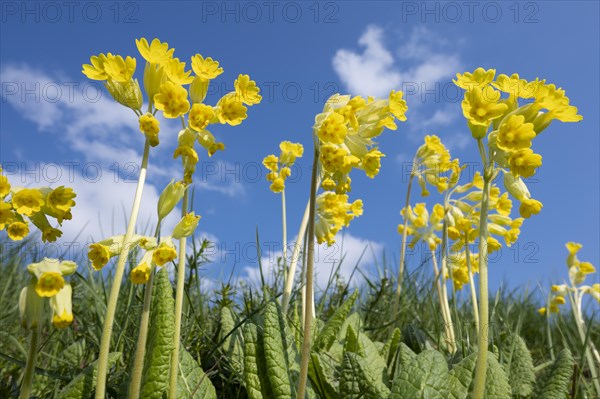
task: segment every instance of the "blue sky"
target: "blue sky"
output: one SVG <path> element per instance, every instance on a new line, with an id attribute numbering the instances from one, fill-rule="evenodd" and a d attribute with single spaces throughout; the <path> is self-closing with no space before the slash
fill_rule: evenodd
<path id="1" fill-rule="evenodd" d="M 200 234 L 216 242 L 215 262 L 205 268 L 205 275 L 214 281 L 227 278 L 234 264 L 241 278 L 256 278 L 255 229 L 260 231 L 264 257 L 280 248 L 280 198 L 270 192 L 259 164 L 264 155 L 277 151 L 280 140 L 303 142 L 310 154 L 311 128 L 327 97 L 335 92 L 386 97 L 390 89 L 405 89 L 409 104 L 408 120 L 396 132 L 386 131 L 378 143 L 385 154 L 380 175 L 374 181 L 355 173 L 351 198 L 363 198 L 365 213 L 346 230 L 343 248 L 321 249 L 321 283 L 342 252 L 347 252 L 345 273 L 349 272 L 365 246 L 370 246 L 378 259 L 384 250 L 388 259 L 397 258 L 400 238 L 396 231 L 405 194 L 407 165 L 425 134 L 438 134 L 460 161 L 477 163 L 478 155 L 461 113 L 458 92 L 450 83 L 453 75 L 481 66 L 531 79 L 539 77 L 564 88 L 585 119 L 577 124 L 554 123 L 533 144 L 545 162 L 530 185 L 533 196 L 544 203 L 543 213 L 526 221 L 519 242 L 495 259 L 491 267 L 492 289 L 504 281 L 513 286 L 566 279 L 564 242 L 577 241 L 585 245 L 580 257 L 599 266 L 599 53 L 599 6 L 597 2 L 480 2 L 470 7 L 461 2 L 440 3 L 434 2 L 173 2 L 153 1 L 149 2 L 95 2 L 72 5 L 68 2 L 2 2 L 0 69 L 2 85 L 0 159 L 14 184 L 64 184 L 73 186 L 79 194 L 74 220 L 66 224 L 64 242 L 70 241 L 82 230 L 81 243 L 123 230 L 123 209 L 129 210 L 143 143 L 134 114 L 118 105 L 79 72 L 90 56 L 104 51 L 137 57 L 140 80 L 143 64 L 133 39 L 158 37 L 176 49 L 176 55 L 184 60 L 197 53 L 217 59 L 226 72 L 214 81 L 206 102 L 213 104 L 228 91 L 239 73 L 248 73 L 262 88 L 263 102 L 249 109 L 249 117 L 240 127 L 220 126 L 211 130 L 228 148 L 197 168 L 194 210 L 202 216 Z M 160 146 L 153 150 L 140 221 L 152 224 L 157 195 L 169 179 L 178 176 L 179 164 L 171 159 L 179 125 L 163 120 Z M 306 157 L 298 161 L 297 174 L 287 187 L 289 236 L 294 238 L 308 195 L 310 158 Z M 373 257 L 367 254 L 360 268 L 373 274 Z M 409 258 L 409 269 L 420 263 L 420 253 Z M 422 201 L 416 191 L 413 202 Z M 441 200 L 434 195 L 427 202 Z"/>

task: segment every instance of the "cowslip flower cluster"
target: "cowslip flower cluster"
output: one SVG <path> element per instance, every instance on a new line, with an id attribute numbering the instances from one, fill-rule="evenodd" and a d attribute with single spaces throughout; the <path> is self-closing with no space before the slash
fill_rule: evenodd
<path id="1" fill-rule="evenodd" d="M 271 182 L 270 190 L 275 193 L 281 193 L 285 188 L 285 181 L 291 174 L 291 169 L 297 158 L 303 157 L 304 149 L 301 143 L 294 143 L 287 141 L 280 142 L 280 153 L 279 157 L 273 154 L 266 156 L 263 160 L 263 165 L 270 171 L 267 175 L 267 181 Z"/>
<path id="2" fill-rule="evenodd" d="M 463 114 L 474 138 L 480 140 L 487 136 L 491 158 L 505 175 L 505 187 L 521 204 L 520 211 L 522 216 L 526 218 L 541 211 L 542 203 L 533 199 L 522 179 L 533 176 L 542 164 L 542 156 L 534 152 L 532 148 L 533 140 L 555 120 L 563 122 L 577 122 L 583 120 L 576 107 L 572 105 L 564 90 L 537 78 L 531 82 L 521 78 L 516 74 L 509 76 L 501 74 L 496 77 L 496 70 L 477 68 L 473 73 L 458 74 L 453 83 L 466 90 L 462 104 Z"/>
<path id="3" fill-rule="evenodd" d="M 56 328 L 65 328 L 72 324 L 73 320 L 72 305 L 72 287 L 65 277 L 72 275 L 77 269 L 76 262 L 45 258 L 41 262 L 29 264 L 27 268 L 32 277 L 30 283 L 20 291 L 19 308 L 22 326 L 28 329 L 34 329 L 42 326 L 45 321 L 49 319 Z M 51 311 L 50 318 L 45 314 L 46 300 L 50 305 Z"/>
<path id="4" fill-rule="evenodd" d="M 405 121 L 407 106 L 401 91 L 391 91 L 388 99 L 378 99 L 336 94 L 328 99 L 322 112 L 316 116 L 313 130 L 319 154 L 320 176 L 321 186 L 326 192 L 316 198 L 316 222 L 315 229 L 318 243 L 326 242 L 330 245 L 335 242 L 335 235 L 355 217 L 362 215 L 362 200 L 348 202 L 347 192 L 351 191 L 351 181 L 349 174 L 354 169 L 362 169 L 369 178 L 373 178 L 380 172 L 381 158 L 386 155 L 378 149 L 373 139 L 379 136 L 385 128 L 397 130 L 396 120 Z"/>
<path id="5" fill-rule="evenodd" d="M 148 108 L 146 113 L 142 113 L 143 97 L 138 80 L 133 77 L 136 69 L 136 59 L 129 56 L 125 58 L 110 53 L 91 56 L 91 64 L 83 64 L 83 72 L 88 78 L 104 82 L 105 86 L 114 99 L 121 104 L 134 110 L 138 116 L 140 130 L 146 137 L 151 146 L 157 146 L 159 142 L 160 123 L 154 114 L 161 110 L 164 117 L 170 119 L 188 117 L 187 127 L 189 140 L 181 140 L 174 154 L 175 157 L 182 156 L 189 176 L 193 173 L 193 167 L 197 162 L 197 155 L 192 145 L 196 141 L 208 151 L 209 156 L 224 148 L 206 128 L 211 124 L 220 124 L 239 125 L 247 116 L 247 107 L 260 103 L 261 99 L 257 85 L 246 75 L 240 74 L 234 83 L 235 91 L 228 93 L 221 98 L 214 107 L 203 104 L 211 80 L 220 75 L 223 71 L 218 62 L 209 57 L 196 54 L 190 58 L 191 70 L 185 68 L 187 63 L 173 56 L 175 50 L 166 43 L 155 38 L 149 43 L 146 38 L 136 39 L 137 49 L 145 61 L 143 84 L 148 100 Z M 189 85 L 189 89 L 184 88 Z"/>
<path id="6" fill-rule="evenodd" d="M 374 99 L 370 97 L 366 99 L 360 96 L 354 97 L 336 94 L 329 98 L 324 107 L 323 112 L 316 116 L 313 129 L 318 139 L 322 180 L 322 188 L 327 191 L 335 191 L 338 195 L 351 191 L 351 180 L 349 176 L 350 171 L 355 168 L 363 170 L 368 177 L 373 178 L 379 173 L 381 165 L 381 158 L 385 156 L 379 149 L 373 139 L 379 136 L 385 128 L 396 131 L 397 127 L 395 120 L 405 121 L 407 108 L 402 91 L 392 91 L 387 99 Z"/>
<path id="7" fill-rule="evenodd" d="M 566 260 L 570 284 L 552 285 L 551 290 L 551 296 L 549 301 L 548 308 L 543 307 L 538 310 L 540 314 L 544 314 L 548 311 L 552 313 L 559 313 L 559 306 L 566 303 L 565 299 L 572 293 L 577 303 L 580 303 L 582 295 L 588 294 L 600 304 L 600 283 L 589 285 L 584 284 L 588 276 L 596 272 L 595 267 L 589 262 L 583 262 L 578 259 L 577 254 L 583 246 L 579 243 L 569 242 L 565 245 L 569 253 Z"/>
<path id="8" fill-rule="evenodd" d="M 112 258 L 120 254 L 123 249 L 123 245 L 124 235 L 116 235 L 100 241 L 90 244 L 88 248 L 88 258 L 95 271 L 99 271 L 103 269 L 110 260 Z M 133 235 L 131 242 L 131 249 L 138 247 L 143 250 L 149 251 L 155 249 L 157 246 L 157 241 L 154 237 L 138 235 Z"/>
<path id="9" fill-rule="evenodd" d="M 358 199 L 351 203 L 348 202 L 348 195 L 344 194 L 338 194 L 331 192 L 324 192 L 316 198 L 315 234 L 319 245 L 326 242 L 329 246 L 335 243 L 335 236 L 344 226 L 348 227 L 350 223 L 354 218 L 362 215 L 363 211 L 363 205 L 362 200 Z"/>
<path id="10" fill-rule="evenodd" d="M 137 266 L 130 271 L 130 280 L 135 284 L 145 284 L 149 279 L 151 273 L 155 266 L 161 267 L 177 258 L 177 252 L 171 237 L 163 237 L 158 245 L 153 247 L 146 247 L 151 249 L 146 250 Z"/>
<path id="11" fill-rule="evenodd" d="M 416 152 L 411 173 L 416 176 L 422 191 L 421 196 L 428 196 L 427 183 L 437 188 L 440 194 L 446 191 L 450 186 L 455 184 L 454 180 L 458 175 L 459 163 L 458 159 L 452 160 L 450 153 L 439 137 L 435 135 L 427 135 L 424 139 L 424 144 L 420 146 Z M 443 175 L 448 171 L 452 172 L 450 177 Z"/>
<path id="12" fill-rule="evenodd" d="M 444 215 L 444 207 L 440 204 L 434 204 L 431 214 L 424 203 L 418 203 L 413 207 L 409 205 L 401 210 L 401 215 L 408 219 L 407 234 L 412 237 L 408 247 L 414 248 L 415 244 L 420 241 L 427 243 L 430 250 L 433 250 L 442 242 L 437 233 L 442 231 Z M 404 224 L 398 224 L 398 232 L 403 235 L 404 229 Z"/>
<path id="13" fill-rule="evenodd" d="M 74 199 L 76 195 L 71 188 L 60 186 L 54 189 L 49 187 L 29 188 L 11 186 L 7 177 L 2 174 L 2 170 L 0 167 L 0 231 L 6 229 L 8 237 L 14 241 L 23 240 L 30 232 L 29 221 L 42 233 L 42 241 L 47 242 L 55 242 L 62 234 L 62 230 L 51 226 L 48 217 L 55 218 L 62 227 L 63 220 L 72 220 L 71 208 L 76 205 Z"/>

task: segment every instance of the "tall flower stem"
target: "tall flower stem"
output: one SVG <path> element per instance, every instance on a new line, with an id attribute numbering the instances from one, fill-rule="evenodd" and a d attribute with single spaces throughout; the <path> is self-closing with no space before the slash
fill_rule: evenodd
<path id="1" fill-rule="evenodd" d="M 585 345 L 584 352 L 585 350 L 585 356 L 588 363 L 590 372 L 597 394 L 600 394 L 600 383 L 597 369 L 596 368 L 596 363 L 592 354 L 596 355 L 596 360 L 600 365 L 600 359 L 598 358 L 598 354 L 595 350 L 595 347 L 591 341 L 586 344 L 586 335 L 581 307 L 582 307 L 582 293 L 575 289 L 573 295 L 569 295 L 571 302 L 571 307 L 577 326 L 582 345 Z"/>
<path id="2" fill-rule="evenodd" d="M 440 306 L 444 323 L 445 339 L 448 346 L 448 349 L 452 354 L 456 352 L 457 347 L 451 315 L 448 300 L 446 282 L 444 278 L 444 270 L 439 269 L 434 249 L 431 252 L 433 267 L 434 267 L 436 284 Z"/>
<path id="3" fill-rule="evenodd" d="M 398 278 L 395 296 L 392 310 L 394 315 L 398 310 L 400 301 L 405 265 L 405 259 L 407 242 L 408 218 L 405 214 L 404 217 L 404 226 L 403 230 L 399 265 Z M 406 213 L 410 202 L 412 183 L 416 174 L 417 162 L 416 157 L 412 162 L 411 172 L 408 183 L 404 208 Z"/>
<path id="4" fill-rule="evenodd" d="M 494 173 L 492 160 L 488 163 L 485 149 L 481 139 L 479 139 L 478 144 L 484 167 L 484 182 L 480 212 L 479 237 L 479 287 L 480 295 L 479 312 L 478 349 L 472 395 L 472 399 L 481 399 L 484 395 L 487 367 L 489 323 L 489 304 L 488 281 L 488 247 L 487 243 L 488 235 L 488 214 L 490 191 L 490 184 Z"/>
<path id="5" fill-rule="evenodd" d="M 468 271 L 469 283 L 471 295 L 471 299 L 473 310 L 473 315 L 475 323 L 475 327 L 476 331 L 479 331 L 479 316 L 478 303 L 476 291 L 472 269 L 470 257 L 470 253 L 467 234 L 465 232 L 465 250 L 466 262 Z"/>
<path id="6" fill-rule="evenodd" d="M 143 305 L 138 335 L 130 385 L 129 390 L 129 399 L 138 399 L 140 394 L 142 375 L 146 350 L 150 311 L 152 296 L 155 267 L 152 264 L 149 278 L 145 285 Z M 160 221 L 159 221 L 156 228 L 154 236 L 158 238 L 158 234 L 160 226 Z"/>
<path id="7" fill-rule="evenodd" d="M 319 149 L 316 142 L 315 145 L 311 184 L 309 206 L 309 213 L 308 234 L 307 238 L 308 246 L 306 264 L 306 292 L 304 306 L 306 310 L 303 331 L 303 338 L 301 358 L 299 384 L 297 394 L 297 399 L 303 399 L 305 395 L 308 376 L 308 369 L 311 347 L 312 312 L 310 309 L 312 305 L 313 291 L 313 276 L 314 258 L 315 236 L 315 219 L 316 197 L 318 174 Z"/>
<path id="8" fill-rule="evenodd" d="M 31 331 L 30 336 L 29 348 L 25 371 L 22 383 L 20 392 L 19 399 L 29 399 L 33 383 L 33 379 L 34 373 L 38 350 L 39 339 L 40 331 L 40 327 L 38 326 Z"/>
<path id="9" fill-rule="evenodd" d="M 171 362 L 169 382 L 169 399 L 175 399 L 177 390 L 177 380 L 179 364 L 180 341 L 181 329 L 182 313 L 185 277 L 186 263 L 186 252 L 187 238 L 183 237 L 179 239 L 179 248 L 176 291 L 175 304 L 175 328 L 173 342 L 173 349 L 171 357 Z M 188 206 L 189 198 L 188 191 L 186 188 L 182 202 L 182 218 L 188 213 Z"/>
<path id="10" fill-rule="evenodd" d="M 287 219 L 286 204 L 285 189 L 281 192 L 282 208 L 282 259 L 283 263 L 284 283 L 288 280 L 287 257 Z"/>
<path id="11" fill-rule="evenodd" d="M 300 252 L 303 239 L 305 235 L 308 223 L 310 210 L 310 198 L 305 209 L 293 250 L 289 269 L 286 277 L 283 295 L 282 296 L 282 307 L 283 313 L 286 313 L 289 306 L 297 265 L 300 257 Z M 318 186 L 321 180 L 319 176 L 317 176 L 316 186 Z"/>
<path id="12" fill-rule="evenodd" d="M 105 399 L 106 380 L 108 369 L 108 358 L 110 347 L 114 319 L 120 290 L 126 263 L 131 244 L 131 239 L 133 235 L 139 211 L 147 170 L 150 144 L 146 138 L 140 172 L 128 225 L 123 241 L 123 246 L 119 255 L 107 306 L 107 310 L 102 333 L 99 357 L 98 360 L 98 372 L 95 399 Z"/>

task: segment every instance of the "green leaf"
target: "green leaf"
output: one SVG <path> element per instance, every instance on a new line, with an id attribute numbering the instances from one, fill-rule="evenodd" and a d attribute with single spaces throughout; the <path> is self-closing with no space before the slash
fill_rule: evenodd
<path id="1" fill-rule="evenodd" d="M 352 294 L 336 311 L 333 315 L 327 322 L 316 339 L 314 345 L 316 351 L 328 350 L 336 339 L 336 337 L 353 306 L 358 296 L 358 292 L 356 289 Z"/>
<path id="2" fill-rule="evenodd" d="M 161 399 L 164 392 L 168 391 L 170 364 L 170 360 L 173 347 L 175 317 L 174 312 L 174 302 L 172 288 L 168 275 L 167 269 L 163 267 L 156 273 L 152 304 L 150 314 L 150 320 L 148 338 L 140 397 L 147 399 Z"/>
<path id="3" fill-rule="evenodd" d="M 535 391 L 534 398 L 539 399 L 563 399 L 567 396 L 573 372 L 573 365 L 574 361 L 570 351 L 566 348 L 557 354 L 558 355 L 552 366 L 541 376 L 538 379 Z"/>
<path id="4" fill-rule="evenodd" d="M 463 359 L 450 370 L 449 375 L 449 397 L 452 399 L 467 399 L 472 380 L 475 367 L 477 354 L 474 353 Z"/>
<path id="5" fill-rule="evenodd" d="M 356 312 L 349 315 L 343 323 L 338 332 L 337 335 L 338 340 L 343 340 L 346 336 L 348 327 L 351 326 L 353 327 L 355 331 L 359 331 L 362 324 L 361 316 Z"/>
<path id="6" fill-rule="evenodd" d="M 477 356 L 476 352 L 458 362 L 449 373 L 449 397 L 453 399 L 464 399 L 468 398 L 472 388 Z M 511 398 L 511 388 L 508 381 L 508 377 L 492 352 L 488 352 L 487 364 L 486 381 L 484 394 L 484 398 L 490 399 L 507 398 Z"/>
<path id="7" fill-rule="evenodd" d="M 494 355 L 490 351 L 487 358 L 487 364 L 486 381 L 484 395 L 484 399 L 510 398 L 512 394 L 510 385 L 508 379 L 508 377 L 504 370 Z"/>
<path id="8" fill-rule="evenodd" d="M 294 338 L 289 332 L 279 305 L 276 301 L 271 301 L 266 306 L 264 318 L 264 335 L 263 339 L 267 373 L 275 399 L 286 399 L 295 397 L 296 393 L 296 382 L 299 369 L 298 356 L 294 343 Z"/>
<path id="9" fill-rule="evenodd" d="M 264 355 L 264 349 L 262 346 L 262 337 L 259 337 L 259 331 L 257 325 L 250 323 L 246 323 L 243 328 L 243 332 L 245 344 L 244 349 L 244 381 L 247 393 L 250 399 L 273 398 L 266 371 L 266 367 Z"/>
<path id="10" fill-rule="evenodd" d="M 339 385 L 335 361 L 326 353 L 312 353 L 308 371 L 313 388 L 319 396 L 325 399 L 338 399 L 339 397 L 338 393 Z"/>
<path id="11" fill-rule="evenodd" d="M 402 399 L 406 398 L 417 399 L 445 399 L 449 396 L 448 383 L 448 369 L 444 356 L 435 350 L 425 350 L 415 357 L 414 362 L 402 368 L 397 379 L 393 383 L 390 399 Z"/>
<path id="12" fill-rule="evenodd" d="M 382 376 L 378 374 L 371 366 L 366 359 L 355 353 L 348 352 L 344 354 L 343 369 L 340 384 L 341 397 L 345 399 L 356 398 L 375 399 L 386 398 L 390 395 L 390 390 L 383 381 Z"/>
<path id="13" fill-rule="evenodd" d="M 241 331 L 236 328 L 236 317 L 233 311 L 228 307 L 221 307 L 220 318 L 220 325 L 219 342 L 224 339 L 222 346 L 224 352 L 227 356 L 227 360 L 230 364 L 234 371 L 236 371 L 241 378 L 244 372 L 244 361 L 243 340 Z"/>
<path id="14" fill-rule="evenodd" d="M 391 338 L 387 341 L 381 353 L 382 357 L 385 359 L 388 371 L 388 377 L 393 380 L 397 364 L 396 360 L 396 356 L 400 343 L 401 336 L 401 332 L 397 327 L 393 333 Z"/>
<path id="15" fill-rule="evenodd" d="M 389 373 L 391 380 L 397 379 L 399 375 L 401 370 L 411 364 L 417 356 L 407 345 L 400 341 L 393 363 L 393 372 Z"/>
<path id="16" fill-rule="evenodd" d="M 523 397 L 529 397 L 533 391 L 535 380 L 534 366 L 531 355 L 524 341 L 520 336 L 513 334 L 510 338 L 511 345 L 505 348 L 504 357 L 509 371 L 508 376 L 513 395 Z"/>
<path id="17" fill-rule="evenodd" d="M 217 399 L 216 391 L 212 383 L 197 362 L 188 351 L 183 348 L 180 348 L 179 365 L 179 373 L 177 383 L 177 398 L 202 399 Z"/>
<path id="18" fill-rule="evenodd" d="M 364 347 L 361 347 L 358 339 L 358 335 L 352 326 L 349 326 L 347 330 L 346 338 L 344 342 L 343 351 L 351 353 L 356 353 L 364 357 L 365 352 L 364 351 Z"/>
<path id="19" fill-rule="evenodd" d="M 56 399 L 88 399 L 94 390 L 96 385 L 97 375 L 97 361 L 95 361 L 88 366 L 66 386 L 61 390 Z M 108 369 L 110 370 L 121 358 L 121 353 L 117 352 L 109 353 L 108 360 Z"/>

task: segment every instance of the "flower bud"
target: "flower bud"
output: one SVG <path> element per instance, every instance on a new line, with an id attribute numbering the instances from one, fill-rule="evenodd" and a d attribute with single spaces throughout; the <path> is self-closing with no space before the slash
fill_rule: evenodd
<path id="1" fill-rule="evenodd" d="M 52 311 L 52 324 L 57 328 L 65 328 L 72 324 L 73 320 L 72 307 L 72 286 L 67 282 L 64 287 L 58 292 L 58 294 L 51 298 L 50 303 Z"/>
<path id="2" fill-rule="evenodd" d="M 165 218 L 174 208 L 182 199 L 186 189 L 186 185 L 180 181 L 176 181 L 172 180 L 165 188 L 159 197 L 158 206 L 157 208 L 159 221 Z"/>
<path id="3" fill-rule="evenodd" d="M 520 201 L 531 198 L 531 195 L 524 181 L 520 177 L 516 177 L 511 173 L 504 173 L 504 185 L 507 191 L 516 199 Z"/>
<path id="4" fill-rule="evenodd" d="M 109 80 L 104 84 L 114 100 L 127 107 L 137 111 L 141 110 L 143 100 L 141 90 L 137 79 L 131 79 L 130 81 L 122 83 L 113 80 Z"/>
<path id="5" fill-rule="evenodd" d="M 185 237 L 191 236 L 194 232 L 198 224 L 201 217 L 200 215 L 197 216 L 192 212 L 185 215 L 178 223 L 175 227 L 171 236 L 175 239 L 179 239 Z"/>
<path id="6" fill-rule="evenodd" d="M 207 92 L 210 81 L 201 77 L 196 76 L 190 85 L 189 90 L 192 103 L 202 103 L 206 97 Z"/>

